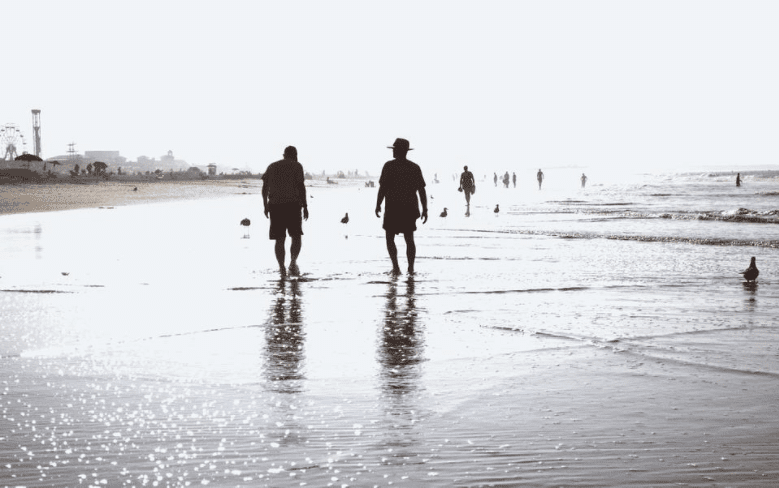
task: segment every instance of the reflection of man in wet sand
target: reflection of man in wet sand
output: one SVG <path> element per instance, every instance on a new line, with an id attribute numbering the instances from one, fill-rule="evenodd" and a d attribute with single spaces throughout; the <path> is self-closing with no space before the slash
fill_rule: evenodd
<path id="1" fill-rule="evenodd" d="M 468 166 L 466 165 L 462 174 L 461 173 L 459 191 L 464 192 L 467 206 L 469 206 L 470 202 L 470 198 L 473 193 L 475 193 L 475 179 L 473 174 L 468 170 Z"/>
<path id="2" fill-rule="evenodd" d="M 543 173 L 540 168 L 537 174 L 537 178 L 538 182 L 539 190 L 541 189 L 542 183 L 544 179 L 544 173 Z"/>
<path id="3" fill-rule="evenodd" d="M 383 222 L 383 227 L 386 234 L 386 245 L 393 265 L 392 274 L 400 274 L 395 241 L 395 235 L 403 233 L 406 244 L 406 251 L 408 263 L 408 272 L 413 275 L 416 250 L 413 234 L 416 230 L 416 220 L 421 217 L 424 224 L 428 218 L 427 199 L 424 180 L 420 167 L 406 158 L 407 152 L 411 149 L 407 140 L 398 138 L 392 147 L 394 159 L 384 164 L 379 182 L 379 188 L 375 212 L 376 216 L 380 217 L 382 203 L 386 197 L 386 209 Z M 422 214 L 419 210 L 419 200 L 422 204 Z M 417 191 L 420 195 L 417 201 Z"/>
<path id="4" fill-rule="evenodd" d="M 303 218 L 307 220 L 309 216 L 307 204 L 303 167 L 297 160 L 297 149 L 293 146 L 288 146 L 284 152 L 283 159 L 270 164 L 262 177 L 263 182 L 262 193 L 264 208 L 264 215 L 270 218 L 270 225 L 269 238 L 276 241 L 275 252 L 281 275 L 286 277 L 285 258 L 285 244 L 286 234 L 289 233 L 292 242 L 290 249 L 291 259 L 288 272 L 295 275 L 300 273 L 296 262 L 302 246 L 302 231 L 301 208 L 303 212 Z"/>

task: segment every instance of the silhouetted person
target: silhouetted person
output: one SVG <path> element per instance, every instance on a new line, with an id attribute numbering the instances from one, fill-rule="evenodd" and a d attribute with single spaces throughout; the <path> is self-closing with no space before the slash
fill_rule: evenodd
<path id="1" fill-rule="evenodd" d="M 458 190 L 464 192 L 467 206 L 469 206 L 470 202 L 470 198 L 473 193 L 475 193 L 475 188 L 476 188 L 474 175 L 468 170 L 468 166 L 466 165 L 462 174 L 460 178 L 460 186 Z"/>
<path id="2" fill-rule="evenodd" d="M 411 149 L 407 140 L 398 137 L 392 146 L 394 159 L 384 164 L 379 182 L 379 187 L 375 212 L 376 216 L 380 217 L 382 203 L 386 197 L 386 210 L 384 216 L 383 225 L 386 235 L 386 243 L 389 255 L 393 265 L 392 274 L 400 274 L 395 239 L 395 235 L 403 233 L 407 248 L 408 272 L 413 274 L 416 251 L 414 239 L 414 234 L 416 230 L 416 220 L 421 217 L 424 225 L 428 218 L 427 198 L 424 179 L 420 167 L 406 158 L 407 152 Z M 422 204 L 422 212 L 419 211 L 419 200 Z M 417 201 L 417 191 L 420 195 Z"/>
<path id="3" fill-rule="evenodd" d="M 587 177 L 584 173 L 582 173 L 581 178 L 581 188 L 585 188 L 586 182 L 588 178 Z"/>
<path id="4" fill-rule="evenodd" d="M 496 173 L 494 173 L 494 175 L 493 179 L 495 187 L 497 187 L 497 185 L 498 177 Z"/>
<path id="5" fill-rule="evenodd" d="M 736 182 L 736 186 L 739 187 L 740 187 L 741 183 L 740 173 L 737 173 Z"/>
<path id="6" fill-rule="evenodd" d="M 539 189 L 540 191 L 544 177 L 544 173 L 543 173 L 540 168 L 537 174 L 537 178 Z"/>
<path id="7" fill-rule="evenodd" d="M 263 183 L 262 193 L 265 217 L 270 217 L 269 239 L 276 241 L 275 248 L 275 253 L 282 276 L 286 276 L 285 260 L 285 242 L 287 232 L 292 239 L 290 250 L 291 258 L 289 268 L 290 273 L 294 275 L 299 274 L 297 261 L 302 245 L 302 231 L 301 208 L 303 212 L 303 218 L 307 220 L 309 216 L 307 202 L 303 168 L 297 159 L 297 149 L 293 146 L 288 146 L 284 152 L 283 159 L 270 164 L 262 177 Z"/>
<path id="8" fill-rule="evenodd" d="M 516 173 L 514 172 L 513 171 L 512 176 L 513 187 L 516 188 Z"/>
<path id="9" fill-rule="evenodd" d="M 510 178 L 508 171 L 504 174 L 503 179 L 503 183 L 505 188 L 509 188 Z"/>

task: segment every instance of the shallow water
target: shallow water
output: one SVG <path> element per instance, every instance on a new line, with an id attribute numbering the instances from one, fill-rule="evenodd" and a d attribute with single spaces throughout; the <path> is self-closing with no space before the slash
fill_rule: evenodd
<path id="1" fill-rule="evenodd" d="M 300 279 L 279 280 L 258 192 L 219 199 L 0 216 L 1 397 L 0 476 L 8 486 L 181 486 L 210 484 L 218 486 L 519 486 L 649 486 L 672 483 L 770 487 L 778 480 L 775 411 L 779 357 L 776 311 L 777 223 L 773 176 L 749 175 L 737 190 L 727 175 L 640 176 L 627 183 L 590 183 L 587 189 L 565 186 L 550 169 L 543 191 L 527 184 L 505 190 L 480 181 L 468 217 L 461 194 L 448 183 L 429 184 L 431 220 L 417 232 L 417 275 L 391 279 L 380 221 L 373 214 L 376 191 L 353 183 L 309 187 L 311 218 L 305 225 Z M 754 254 L 761 272 L 756 285 L 744 285 L 739 274 Z M 249 239 L 239 221 L 250 217 Z M 398 238 L 402 268 L 405 264 L 403 239 Z M 349 211 L 350 223 L 338 222 Z"/>

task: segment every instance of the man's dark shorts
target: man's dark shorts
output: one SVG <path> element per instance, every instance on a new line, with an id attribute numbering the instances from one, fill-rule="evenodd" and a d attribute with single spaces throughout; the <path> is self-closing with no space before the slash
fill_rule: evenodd
<path id="1" fill-rule="evenodd" d="M 287 231 L 291 237 L 298 237 L 303 235 L 302 228 L 302 209 L 298 203 L 286 203 L 282 204 L 269 205 L 270 228 L 269 237 L 271 240 L 282 239 L 286 237 Z"/>

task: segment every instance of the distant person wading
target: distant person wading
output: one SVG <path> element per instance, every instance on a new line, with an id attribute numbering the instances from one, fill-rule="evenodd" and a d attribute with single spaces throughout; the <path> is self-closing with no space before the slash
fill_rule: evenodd
<path id="1" fill-rule="evenodd" d="M 406 250 L 409 274 L 413 274 L 416 251 L 414 236 L 416 229 L 416 220 L 421 216 L 423 223 L 427 223 L 428 215 L 427 198 L 425 188 L 426 184 L 419 166 L 406 158 L 407 153 L 410 149 L 407 139 L 397 138 L 392 146 L 394 159 L 384 164 L 379 181 L 379 187 L 375 212 L 376 216 L 380 217 L 382 203 L 386 198 L 386 209 L 384 214 L 383 227 L 385 231 L 387 248 L 392 264 L 392 275 L 400 274 L 395 238 L 397 234 L 403 233 L 406 244 Z M 420 215 L 419 204 L 421 200 L 422 210 Z M 419 201 L 416 197 L 419 192 Z"/>
<path id="2" fill-rule="evenodd" d="M 297 160 L 297 149 L 293 146 L 289 146 L 284 150 L 283 159 L 270 164 L 262 177 L 263 182 L 262 193 L 264 208 L 264 215 L 270 218 L 269 238 L 276 241 L 275 252 L 281 275 L 286 277 L 287 271 L 285 264 L 285 243 L 287 232 L 291 238 L 289 272 L 293 275 L 299 274 L 297 259 L 301 250 L 303 233 L 302 229 L 301 208 L 304 220 L 308 220 L 309 215 L 307 204 L 303 167 Z"/>

